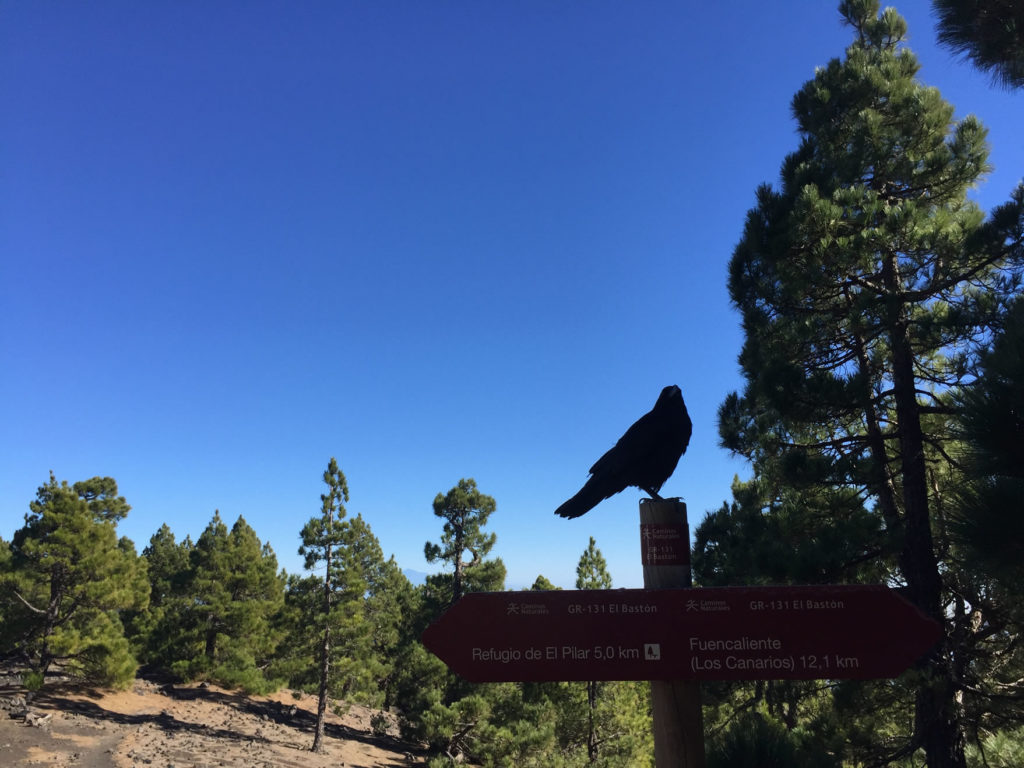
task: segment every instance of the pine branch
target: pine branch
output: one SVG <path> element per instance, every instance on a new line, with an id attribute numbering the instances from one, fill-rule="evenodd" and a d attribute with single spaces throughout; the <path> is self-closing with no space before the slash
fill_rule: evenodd
<path id="1" fill-rule="evenodd" d="M 885 293 L 882 287 L 864 277 L 860 277 L 852 275 L 847 277 L 847 282 L 843 285 L 852 285 L 867 290 L 877 296 L 881 296 Z"/>
<path id="2" fill-rule="evenodd" d="M 867 439 L 861 435 L 853 435 L 845 437 L 838 437 L 830 440 L 808 443 L 784 442 L 779 443 L 780 447 L 792 449 L 815 450 L 831 449 L 836 450 L 853 445 L 863 444 Z"/>
<path id="3" fill-rule="evenodd" d="M 899 292 L 899 300 L 903 303 L 917 304 L 925 302 L 945 292 L 960 286 L 965 282 L 969 282 L 985 270 L 1011 255 L 1015 246 L 1011 245 L 1002 248 L 997 252 L 980 261 L 969 269 L 955 274 L 951 274 L 937 284 L 923 289 L 903 291 Z"/>
<path id="4" fill-rule="evenodd" d="M 47 611 L 38 608 L 34 606 L 30 603 L 16 590 L 14 590 L 14 594 L 28 609 L 37 614 L 42 615 L 46 615 Z"/>
<path id="5" fill-rule="evenodd" d="M 1018 701 L 1024 701 L 1024 677 L 1011 683 L 1002 684 L 998 683 L 993 683 L 994 686 L 1016 689 L 1008 693 L 1001 693 L 985 690 L 972 685 L 968 684 L 961 680 L 957 681 L 964 690 L 978 697 L 991 700 Z"/>
<path id="6" fill-rule="evenodd" d="M 885 768 L 892 763 L 905 759 L 914 753 L 923 743 L 923 736 L 915 733 L 908 742 L 904 746 L 875 763 L 868 764 L 867 768 Z"/>
<path id="7" fill-rule="evenodd" d="M 927 435 L 924 438 L 925 442 L 929 445 L 944 459 L 952 466 L 960 470 L 964 469 L 962 463 L 953 458 L 948 454 L 943 446 L 943 441 L 935 439 Z"/>

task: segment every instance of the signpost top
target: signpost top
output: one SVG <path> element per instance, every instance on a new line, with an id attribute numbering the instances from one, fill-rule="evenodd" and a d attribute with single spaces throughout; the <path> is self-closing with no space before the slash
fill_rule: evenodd
<path id="1" fill-rule="evenodd" d="M 878 585 L 626 590 L 538 591 L 467 594 L 423 633 L 423 643 L 459 674 L 470 681 L 634 680 L 706 679 L 710 680 L 887 678 L 898 676 L 941 637 L 941 627 L 894 591 Z"/>

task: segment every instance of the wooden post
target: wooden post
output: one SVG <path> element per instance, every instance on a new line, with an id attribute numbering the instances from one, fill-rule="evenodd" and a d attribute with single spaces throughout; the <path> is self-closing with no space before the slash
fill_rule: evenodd
<path id="1" fill-rule="evenodd" d="M 704 768 L 705 761 L 700 691 L 698 681 L 651 681 L 655 760 L 656 768 Z M 641 545 L 644 585 L 645 589 L 692 588 L 686 503 L 676 499 L 657 501 L 643 498 L 640 502 Z"/>

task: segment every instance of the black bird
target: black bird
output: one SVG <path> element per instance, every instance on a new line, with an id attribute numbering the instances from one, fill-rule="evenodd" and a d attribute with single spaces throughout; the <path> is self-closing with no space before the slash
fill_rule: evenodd
<path id="1" fill-rule="evenodd" d="M 692 426 L 679 386 L 672 385 L 664 388 L 652 410 L 635 422 L 609 451 L 604 454 L 590 469 L 590 478 L 579 492 L 556 510 L 556 514 L 566 518 L 574 518 L 583 515 L 602 501 L 630 486 L 638 487 L 660 501 L 658 491 L 675 470 L 678 460 L 687 448 L 692 432 Z"/>

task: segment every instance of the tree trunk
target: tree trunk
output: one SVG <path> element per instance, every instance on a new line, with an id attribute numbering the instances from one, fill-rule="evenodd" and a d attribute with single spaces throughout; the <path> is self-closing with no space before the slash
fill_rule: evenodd
<path id="1" fill-rule="evenodd" d="M 321 652 L 320 682 L 318 696 L 317 714 L 314 741 L 310 751 L 317 752 L 324 752 L 324 747 L 323 743 L 328 695 L 328 681 L 329 675 L 331 642 L 329 625 L 325 626 Z"/>
<path id="2" fill-rule="evenodd" d="M 216 652 L 216 642 L 217 632 L 215 628 L 208 628 L 206 632 L 204 654 L 205 658 L 212 664 L 214 660 Z"/>
<path id="3" fill-rule="evenodd" d="M 328 542 L 325 548 L 325 572 L 323 590 L 323 601 L 322 608 L 323 612 L 324 630 L 321 648 L 321 659 L 317 714 L 314 739 L 311 751 L 316 752 L 324 751 L 323 739 L 327 705 L 330 664 L 331 638 L 331 620 L 332 588 L 331 579 L 332 557 L 333 551 L 329 538 L 333 530 L 333 512 L 328 519 Z"/>
<path id="4" fill-rule="evenodd" d="M 460 599 L 464 591 L 464 572 L 465 564 L 462 558 L 465 550 L 464 543 L 464 539 L 461 525 L 456 532 L 454 551 L 455 556 L 454 563 L 453 585 L 451 603 L 453 605 Z"/>
<path id="5" fill-rule="evenodd" d="M 883 281 L 888 291 L 889 311 L 888 319 L 892 343 L 893 384 L 900 441 L 904 512 L 904 538 L 900 562 L 912 600 L 924 613 L 946 626 L 942 609 L 941 582 L 931 531 L 926 464 L 919 406 L 917 400 L 913 353 L 905 310 L 902 301 L 897 256 L 893 255 L 884 260 Z M 962 723 L 956 700 L 956 688 L 943 653 L 944 639 L 923 661 L 929 677 L 917 691 L 914 738 L 925 748 L 928 768 L 966 768 L 965 743 Z"/>
<path id="6" fill-rule="evenodd" d="M 49 641 L 56 628 L 61 604 L 63 597 L 63 581 L 56 571 L 51 574 L 50 585 L 50 597 L 46 611 L 46 618 L 40 652 L 40 667 L 39 671 L 44 681 L 47 672 L 54 659 Z"/>
<path id="7" fill-rule="evenodd" d="M 889 457 L 884 435 L 873 402 L 873 394 L 870 383 L 875 379 L 864 338 L 859 331 L 855 330 L 851 332 L 851 343 L 855 350 L 859 373 L 864 383 L 860 397 L 866 420 L 866 436 L 871 457 L 870 480 L 874 487 L 874 492 L 890 535 L 899 529 L 899 514 L 896 500 L 897 495 L 888 470 Z M 853 303 L 848 293 L 844 291 L 847 309 L 852 314 L 854 310 Z"/>
<path id="8" fill-rule="evenodd" d="M 598 754 L 598 747 L 596 730 L 595 725 L 595 713 L 597 701 L 597 681 L 587 681 L 588 710 L 588 738 L 587 742 L 588 758 L 589 763 L 593 764 L 597 762 Z"/>
<path id="9" fill-rule="evenodd" d="M 453 582 L 451 604 L 452 606 L 459 600 L 463 593 L 463 572 L 464 564 L 461 559 L 461 551 L 455 561 L 455 568 L 453 576 Z"/>

